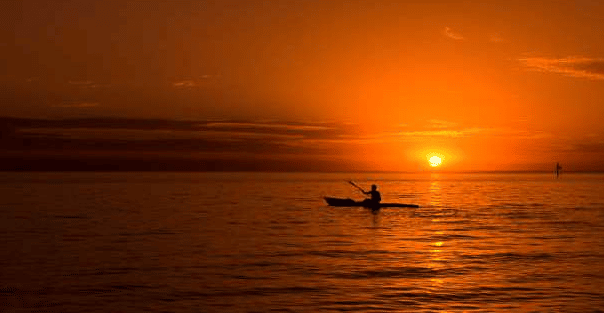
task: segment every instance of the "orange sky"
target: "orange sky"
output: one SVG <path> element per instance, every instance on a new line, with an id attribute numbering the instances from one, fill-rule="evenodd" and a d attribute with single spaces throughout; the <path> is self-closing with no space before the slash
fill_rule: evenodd
<path id="1" fill-rule="evenodd" d="M 1 127 L 10 130 L 11 141 L 4 140 L 4 155 L 69 153 L 85 149 L 77 145 L 69 150 L 43 143 L 30 149 L 23 141 L 25 137 L 62 136 L 63 140 L 118 140 L 127 136 L 134 142 L 149 140 L 166 143 L 165 150 L 154 144 L 153 154 L 167 155 L 175 137 L 234 143 L 251 139 L 288 149 L 243 149 L 239 154 L 226 148 L 209 151 L 203 143 L 186 151 L 192 156 L 214 158 L 284 160 L 292 164 L 338 160 L 328 169 L 344 169 L 408 171 L 429 170 L 427 155 L 438 154 L 444 159 L 439 170 L 552 170 L 558 161 L 568 170 L 604 170 L 604 43 L 604 2 L 591 0 L 573 1 L 219 1 L 103 1 L 1 1 L 0 54 L 1 116 L 34 119 L 128 118 L 142 125 L 145 120 L 225 122 L 221 127 L 175 129 L 137 128 L 128 132 L 122 127 L 92 127 L 83 120 L 74 128 L 63 124 L 33 128 L 19 122 Z M 110 149 L 115 154 L 136 154 L 137 148 Z M 282 137 L 275 137 L 274 129 L 280 129 Z"/>

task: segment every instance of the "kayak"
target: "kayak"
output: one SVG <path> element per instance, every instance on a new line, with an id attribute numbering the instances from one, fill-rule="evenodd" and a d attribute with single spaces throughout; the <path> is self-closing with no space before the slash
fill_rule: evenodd
<path id="1" fill-rule="evenodd" d="M 356 201 L 352 199 L 346 198 L 347 199 L 328 197 L 324 197 L 325 201 L 329 206 L 344 207 L 362 207 L 371 208 L 394 207 L 419 208 L 419 205 L 412 204 L 394 203 L 383 203 L 375 204 L 368 200 L 360 201 Z"/>

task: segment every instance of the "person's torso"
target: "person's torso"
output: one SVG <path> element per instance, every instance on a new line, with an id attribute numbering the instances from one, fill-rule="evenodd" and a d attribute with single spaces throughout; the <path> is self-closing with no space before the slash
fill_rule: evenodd
<path id="1" fill-rule="evenodd" d="M 380 193 L 376 190 L 377 191 L 371 191 L 371 199 L 374 201 L 381 201 L 381 197 Z"/>

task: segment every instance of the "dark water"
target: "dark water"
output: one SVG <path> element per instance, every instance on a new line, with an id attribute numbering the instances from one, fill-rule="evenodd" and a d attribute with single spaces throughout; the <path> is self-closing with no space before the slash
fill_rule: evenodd
<path id="1" fill-rule="evenodd" d="M 9 312 L 164 312 L 262 312 L 397 311 L 434 312 L 439 311 L 604 312 L 604 175 L 565 174 L 558 180 L 546 174 L 294 174 L 232 173 L 0 173 L 0 311 Z M 381 188 L 383 201 L 420 204 L 420 209 L 385 209 L 375 212 L 361 208 L 334 208 L 323 205 L 322 195 L 362 198 L 346 181 L 350 178 L 367 187 L 376 182 Z"/>

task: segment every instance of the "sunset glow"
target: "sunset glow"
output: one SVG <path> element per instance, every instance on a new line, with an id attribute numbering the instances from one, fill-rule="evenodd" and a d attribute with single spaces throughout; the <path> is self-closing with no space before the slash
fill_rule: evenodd
<path id="1" fill-rule="evenodd" d="M 0 35 L 0 50 L 6 63 L 0 68 L 2 135 L 0 163 L 5 169 L 57 168 L 91 164 L 113 168 L 188 168 L 197 170 L 362 171 L 422 171 L 437 166 L 426 162 L 426 154 L 439 150 L 443 171 L 551 171 L 557 161 L 568 171 L 604 170 L 604 66 L 604 44 L 600 31 L 604 14 L 604 1 L 492 1 L 487 3 L 467 1 L 235 1 L 47 1 L 17 0 L 1 2 L 0 18 L 6 22 Z"/>

